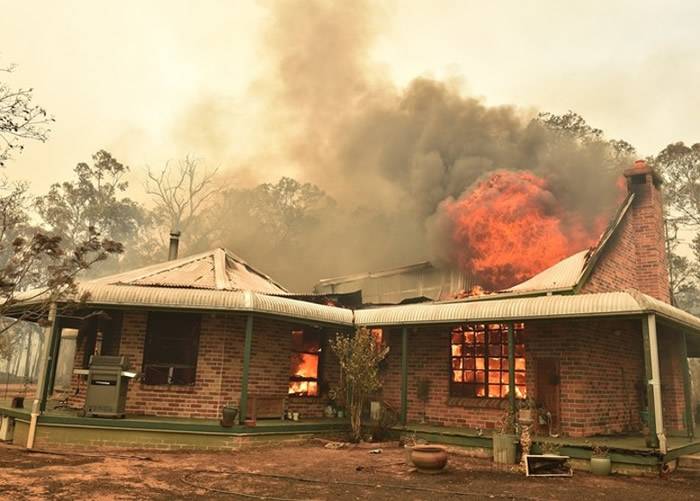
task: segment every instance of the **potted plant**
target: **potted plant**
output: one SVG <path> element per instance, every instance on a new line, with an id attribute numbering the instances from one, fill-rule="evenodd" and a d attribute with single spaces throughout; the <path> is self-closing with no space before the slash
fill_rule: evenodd
<path id="1" fill-rule="evenodd" d="M 426 378 L 421 378 L 418 380 L 417 391 L 417 395 L 418 399 L 422 402 L 423 406 L 422 412 L 421 423 L 425 423 L 426 412 L 426 408 L 430 393 L 430 389 L 431 381 Z"/>
<path id="2" fill-rule="evenodd" d="M 227 402 L 222 408 L 222 418 L 220 422 L 222 427 L 231 427 L 235 424 L 239 409 L 236 402 Z"/>
<path id="3" fill-rule="evenodd" d="M 609 456 L 607 447 L 600 445 L 592 445 L 592 455 L 590 461 L 590 471 L 595 475 L 605 476 L 610 475 L 612 468 L 611 460 Z"/>
<path id="4" fill-rule="evenodd" d="M 528 396 L 528 398 L 520 402 L 519 406 L 518 415 L 518 424 L 525 426 L 530 426 L 537 421 L 538 414 L 538 410 L 536 402 L 534 398 Z"/>
<path id="5" fill-rule="evenodd" d="M 516 460 L 516 456 L 518 437 L 515 433 L 515 416 L 509 408 L 504 414 L 499 423 L 498 429 L 493 433 L 493 454 L 494 462 L 502 464 L 515 464 Z"/>

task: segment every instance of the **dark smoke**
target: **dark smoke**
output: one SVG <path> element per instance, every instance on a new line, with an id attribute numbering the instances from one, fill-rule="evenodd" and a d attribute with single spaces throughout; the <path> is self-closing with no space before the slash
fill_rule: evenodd
<path id="1" fill-rule="evenodd" d="M 478 179 L 496 170 L 528 170 L 546 179 L 563 207 L 592 221 L 614 203 L 617 192 L 614 180 L 620 169 L 606 142 L 581 140 L 549 129 L 511 105 L 492 107 L 465 95 L 453 84 L 420 77 L 404 88 L 397 88 L 369 56 L 385 17 L 371 2 L 298 1 L 270 3 L 263 55 L 272 63 L 269 73 L 256 82 L 255 95 L 264 99 L 265 123 L 273 146 L 285 162 L 301 173 L 295 177 L 317 184 L 338 201 L 338 206 L 308 228 L 298 228 L 308 243 L 305 254 L 291 256 L 281 252 L 264 254 L 232 236 L 241 231 L 231 219 L 229 246 L 292 288 L 309 289 L 318 278 L 406 264 L 444 255 L 444 222 L 437 208 L 445 199 L 460 199 Z"/>

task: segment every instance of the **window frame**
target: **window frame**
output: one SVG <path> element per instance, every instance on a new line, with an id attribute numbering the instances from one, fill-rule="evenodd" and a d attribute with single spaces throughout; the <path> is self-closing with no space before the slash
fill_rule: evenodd
<path id="1" fill-rule="evenodd" d="M 293 337 L 292 337 L 289 354 L 289 361 L 290 365 L 289 370 L 287 396 L 295 398 L 321 398 L 321 391 L 323 371 L 323 356 L 325 344 L 325 338 L 323 329 L 321 329 L 305 326 L 297 326 L 290 329 L 290 336 L 293 336 L 295 332 L 302 332 L 302 336 L 310 335 L 313 334 L 318 336 L 318 351 L 314 352 L 311 351 L 295 350 L 294 345 Z M 312 378 L 299 376 L 295 376 L 291 371 L 292 357 L 296 354 L 305 354 L 317 357 L 317 364 L 316 377 Z M 316 382 L 316 394 L 308 394 L 308 388 L 306 393 L 296 392 L 291 392 L 293 382 Z M 304 337 L 300 345 L 304 345 Z"/>
<path id="2" fill-rule="evenodd" d="M 486 401 L 496 401 L 508 399 L 509 382 L 508 357 L 508 334 L 511 324 L 505 324 L 497 322 L 469 322 L 455 326 L 450 330 L 449 351 L 449 381 L 448 394 L 450 398 L 470 398 Z M 516 380 L 516 400 L 522 400 L 527 398 L 527 374 L 525 340 L 525 325 L 521 323 L 515 323 L 515 337 L 516 365 L 522 359 L 522 369 L 515 369 Z M 499 386 L 499 396 L 491 395 L 491 386 Z M 462 342 L 458 344 L 454 342 L 456 336 L 459 331 L 463 335 Z M 492 355 L 489 348 L 499 346 L 499 355 Z M 494 373 L 498 374 L 498 382 L 489 381 L 490 375 Z M 464 380 L 466 372 L 471 372 L 473 376 L 470 382 Z M 473 332 L 473 342 L 467 342 L 466 333 Z M 497 334 L 500 338 L 497 343 L 491 341 L 491 334 Z M 491 367 L 490 360 L 499 360 L 498 368 Z M 483 334 L 483 343 L 477 342 L 477 334 Z M 454 380 L 458 372 L 462 373 L 462 381 Z M 464 350 L 467 346 L 471 348 L 471 354 L 466 354 Z M 459 355 L 455 354 L 455 346 L 460 346 Z M 477 346 L 483 346 L 481 354 L 477 353 Z M 483 381 L 479 380 L 478 372 L 483 373 Z M 473 393 L 466 390 L 470 386 L 474 387 Z M 517 382 L 518 375 L 522 378 L 522 383 Z M 470 365 L 464 362 L 468 360 L 474 360 Z M 477 394 L 483 387 L 483 394 Z M 482 359 L 481 364 L 476 359 Z"/>
<path id="3" fill-rule="evenodd" d="M 193 313 L 167 312 L 149 312 L 146 325 L 146 332 L 144 338 L 141 381 L 144 385 L 153 386 L 192 386 L 196 385 L 199 348 L 201 333 L 202 315 Z M 170 323 L 183 328 L 188 327 L 191 338 L 191 356 L 193 361 L 190 365 L 186 363 L 153 361 L 151 351 L 155 349 L 157 344 L 168 341 L 161 332 L 156 339 L 151 338 L 156 330 L 154 323 L 167 317 Z M 154 381 L 149 380 L 149 372 L 152 369 L 160 370 L 167 369 L 168 373 L 165 381 L 158 380 Z M 191 381 L 189 377 L 184 383 L 174 377 L 177 370 L 191 370 Z M 183 320 L 188 318 L 187 325 Z M 177 318 L 177 321 L 172 321 L 173 317 Z"/>

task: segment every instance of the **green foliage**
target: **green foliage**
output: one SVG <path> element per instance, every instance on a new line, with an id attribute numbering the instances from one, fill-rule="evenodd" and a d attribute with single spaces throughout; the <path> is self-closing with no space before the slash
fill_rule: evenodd
<path id="1" fill-rule="evenodd" d="M 347 396 L 350 414 L 353 439 L 358 442 L 361 438 L 361 417 L 363 409 L 370 395 L 381 387 L 381 382 L 379 372 L 379 364 L 388 354 L 389 348 L 385 346 L 379 346 L 367 328 L 361 327 L 352 335 L 338 334 L 330 344 L 332 350 L 339 359 L 342 380 L 341 385 Z"/>
<path id="2" fill-rule="evenodd" d="M 131 257 L 137 254 L 148 255 L 150 251 L 148 230 L 149 218 L 145 210 L 137 203 L 125 195 L 128 185 L 125 177 L 129 169 L 104 150 L 100 150 L 93 157 L 93 166 L 81 162 L 73 169 L 76 176 L 74 180 L 53 184 L 46 195 L 38 197 L 35 201 L 35 208 L 51 234 L 61 238 L 64 245 L 75 246 L 92 238 L 91 234 L 98 235 L 108 235 L 110 239 L 120 242 L 129 248 Z M 117 271 L 102 267 L 101 272 Z M 131 261 L 142 261 L 138 258 Z"/>
<path id="3" fill-rule="evenodd" d="M 697 311 L 700 307 L 700 292 L 697 287 L 700 276 L 700 237 L 697 232 L 700 227 L 700 142 L 689 147 L 680 141 L 669 145 L 655 156 L 647 159 L 648 163 L 654 167 L 664 180 L 663 184 L 666 222 L 666 234 L 671 288 L 674 299 L 678 306 L 689 311 Z M 689 234 L 691 242 L 687 242 Z"/>

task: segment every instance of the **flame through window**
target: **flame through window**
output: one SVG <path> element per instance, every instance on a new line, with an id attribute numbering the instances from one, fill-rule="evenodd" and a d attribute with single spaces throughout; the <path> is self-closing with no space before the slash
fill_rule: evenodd
<path id="1" fill-rule="evenodd" d="M 451 341 L 451 364 L 450 395 L 460 397 L 504 398 L 509 394 L 508 349 L 508 324 L 467 324 L 452 330 Z M 526 394 L 524 333 L 524 324 L 515 324 L 515 381 L 517 398 L 525 398 Z"/>
<path id="2" fill-rule="evenodd" d="M 291 395 L 306 396 L 318 396 L 319 392 L 319 367 L 321 348 L 321 336 L 319 331 L 313 330 L 295 330 L 291 331 L 292 343 L 290 361 L 290 377 L 288 393 Z"/>

